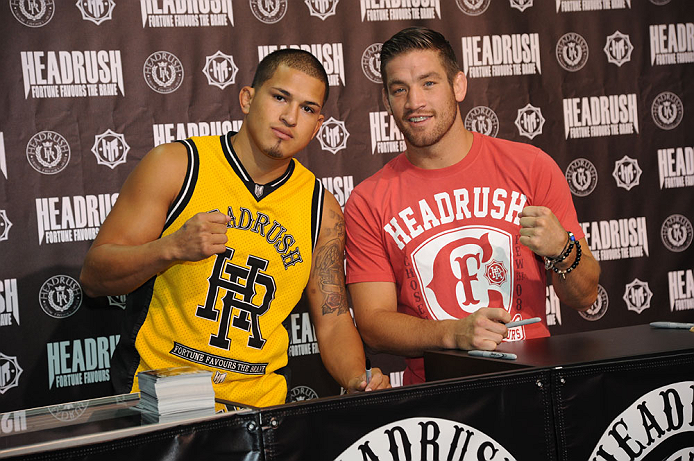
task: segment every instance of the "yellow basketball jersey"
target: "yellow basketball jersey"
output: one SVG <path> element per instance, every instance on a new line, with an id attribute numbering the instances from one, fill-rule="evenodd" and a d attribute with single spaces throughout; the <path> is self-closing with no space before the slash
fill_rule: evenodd
<path id="1" fill-rule="evenodd" d="M 288 334 L 283 323 L 299 300 L 307 283 L 311 267 L 312 254 L 320 224 L 323 196 L 323 187 L 311 172 L 293 159 L 284 175 L 271 183 L 260 186 L 254 183 L 235 154 L 230 142 L 232 133 L 222 136 L 194 137 L 183 142 L 189 153 L 189 165 L 185 183 L 170 211 L 162 236 L 172 234 L 196 213 L 217 210 L 230 216 L 225 252 L 200 261 L 177 264 L 155 277 L 133 294 L 133 303 L 145 309 L 136 321 L 130 338 L 136 338 L 129 374 L 133 392 L 137 390 L 136 372 L 170 366 L 191 365 L 212 371 L 216 398 L 256 406 L 264 406 L 285 403 L 287 384 L 282 368 L 287 365 Z M 121 342 L 129 340 L 122 336 Z"/>

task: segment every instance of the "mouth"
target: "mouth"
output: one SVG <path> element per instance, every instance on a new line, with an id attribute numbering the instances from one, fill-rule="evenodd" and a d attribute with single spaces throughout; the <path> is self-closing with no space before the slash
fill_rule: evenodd
<path id="1" fill-rule="evenodd" d="M 408 123 L 412 123 L 416 124 L 424 122 L 431 118 L 431 116 L 424 116 L 421 115 L 417 116 L 411 116 L 407 118 Z"/>
<path id="2" fill-rule="evenodd" d="M 291 131 L 282 128 L 272 127 L 272 131 L 274 132 L 277 137 L 283 140 L 289 140 L 293 138 Z"/>

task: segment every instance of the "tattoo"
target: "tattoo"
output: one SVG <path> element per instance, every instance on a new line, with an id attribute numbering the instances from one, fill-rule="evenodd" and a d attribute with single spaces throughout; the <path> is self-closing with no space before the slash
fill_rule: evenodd
<path id="1" fill-rule="evenodd" d="M 318 278 L 318 285 L 324 297 L 322 305 L 322 311 L 323 315 L 329 314 L 337 311 L 337 315 L 350 312 L 347 305 L 346 292 L 344 282 L 344 248 L 343 250 L 344 221 L 342 217 L 330 210 L 335 219 L 336 223 L 333 229 L 326 229 L 326 236 L 335 237 L 330 240 L 319 248 L 317 250 L 315 271 Z"/>

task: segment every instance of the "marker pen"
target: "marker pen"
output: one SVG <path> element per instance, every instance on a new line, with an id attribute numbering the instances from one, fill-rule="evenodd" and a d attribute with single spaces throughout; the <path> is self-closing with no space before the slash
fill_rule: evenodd
<path id="1" fill-rule="evenodd" d="M 366 380 L 367 386 L 369 382 L 370 382 L 372 374 L 371 371 L 371 366 L 370 359 L 368 358 L 366 358 L 366 367 L 365 371 L 366 375 Z"/>
<path id="2" fill-rule="evenodd" d="M 533 318 L 528 319 L 512 322 L 507 323 L 504 325 L 508 328 L 511 328 L 535 323 L 542 321 L 540 317 L 535 317 Z"/>
<path id="3" fill-rule="evenodd" d="M 516 354 L 511 353 L 507 353 L 495 351 L 470 350 L 468 353 L 469 355 L 474 356 L 490 358 L 504 359 L 509 360 L 516 360 L 517 358 Z"/>
<path id="4" fill-rule="evenodd" d="M 667 322 L 651 322 L 650 325 L 653 328 L 676 329 L 689 329 L 694 328 L 694 323 Z"/>

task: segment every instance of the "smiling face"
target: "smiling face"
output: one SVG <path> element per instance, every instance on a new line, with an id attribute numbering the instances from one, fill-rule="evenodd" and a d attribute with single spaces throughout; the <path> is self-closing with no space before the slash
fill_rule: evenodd
<path id="1" fill-rule="evenodd" d="M 419 148 L 431 147 L 444 138 L 459 117 L 458 103 L 464 99 L 466 88 L 464 75 L 459 73 L 449 82 L 446 72 L 437 51 L 417 50 L 403 53 L 393 58 L 386 64 L 387 74 L 386 88 L 383 92 L 384 105 L 393 116 L 396 124 L 410 145 Z"/>
<path id="2" fill-rule="evenodd" d="M 256 150 L 268 157 L 279 160 L 289 159 L 304 148 L 317 133 L 324 119 L 320 113 L 326 86 L 322 81 L 303 72 L 281 64 L 271 77 L 258 88 L 244 87 L 241 92 L 240 101 L 251 142 Z"/>

